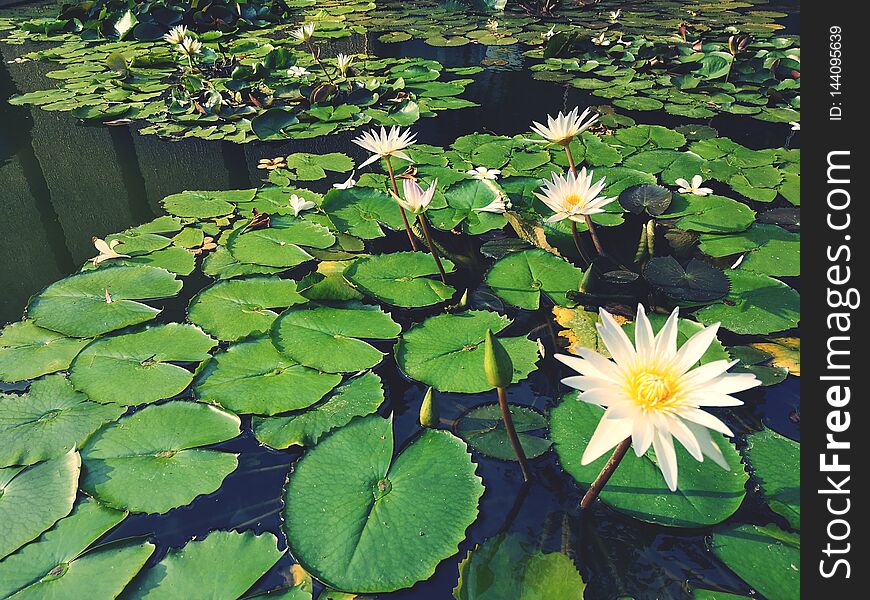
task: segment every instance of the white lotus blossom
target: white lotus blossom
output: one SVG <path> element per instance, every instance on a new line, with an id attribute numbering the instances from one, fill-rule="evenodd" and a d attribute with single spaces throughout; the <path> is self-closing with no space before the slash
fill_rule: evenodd
<path id="1" fill-rule="evenodd" d="M 619 10 L 609 12 L 609 16 L 611 21 L 616 21 L 620 18 L 622 13 L 621 9 L 617 9 Z"/>
<path id="2" fill-rule="evenodd" d="M 333 184 L 333 188 L 343 190 L 352 188 L 356 185 L 357 181 L 354 177 L 355 170 L 348 178 L 345 182 L 341 183 L 337 183 Z"/>
<path id="3" fill-rule="evenodd" d="M 172 45 L 178 45 L 182 44 L 185 38 L 189 36 L 189 31 L 187 27 L 182 25 L 178 25 L 170 29 L 167 33 L 162 36 L 162 39 Z"/>
<path id="4" fill-rule="evenodd" d="M 510 202 L 501 194 L 500 194 L 486 206 L 472 209 L 473 212 L 485 212 L 497 214 L 503 214 L 511 208 Z"/>
<path id="5" fill-rule="evenodd" d="M 340 53 L 336 56 L 337 66 L 342 75 L 344 75 L 354 59 L 354 56 Z"/>
<path id="6" fill-rule="evenodd" d="M 801 127 L 800 128 L 800 123 L 796 121 L 792 121 L 788 123 L 791 125 L 791 130 L 796 131 L 800 131 Z"/>
<path id="7" fill-rule="evenodd" d="M 486 27 L 489 29 L 493 31 L 497 30 L 499 26 L 499 22 L 495 19 L 491 19 L 487 22 Z"/>
<path id="8" fill-rule="evenodd" d="M 403 131 L 400 127 L 394 126 L 388 131 L 382 126 L 379 133 L 376 129 L 364 133 L 352 141 L 356 144 L 373 153 L 373 155 L 361 164 L 359 168 L 367 166 L 380 158 L 394 156 L 413 163 L 412 159 L 402 150 L 416 142 L 416 134 L 412 134 L 409 129 Z"/>
<path id="9" fill-rule="evenodd" d="M 398 197 L 398 201 L 403 208 L 415 214 L 420 214 L 426 211 L 431 202 L 437 187 L 437 179 L 435 179 L 428 189 L 423 190 L 415 180 L 406 177 L 403 182 L 404 199 Z"/>
<path id="10" fill-rule="evenodd" d="M 313 36 L 315 29 L 316 25 L 312 22 L 313 23 L 306 23 L 297 29 L 290 31 L 290 35 L 295 39 L 302 42 L 306 42 L 310 41 Z"/>
<path id="11" fill-rule="evenodd" d="M 652 445 L 657 463 L 670 490 L 677 490 L 678 467 L 673 438 L 677 439 L 695 460 L 702 461 L 706 456 L 727 471 L 730 466 L 708 430 L 732 436 L 732 431 L 719 419 L 702 409 L 709 407 L 726 407 L 742 405 L 741 401 L 731 395 L 761 384 L 751 373 L 726 373 L 739 361 L 718 360 L 694 367 L 716 338 L 719 323 L 709 326 L 696 333 L 678 349 L 678 309 L 674 310 L 659 333 L 655 336 L 643 306 L 639 305 L 635 322 L 635 343 L 631 342 L 624 331 L 607 311 L 600 309 L 601 323 L 597 325 L 599 334 L 614 361 L 610 361 L 589 348 L 579 348 L 578 356 L 556 355 L 557 359 L 580 374 L 562 380 L 563 384 L 581 390 L 580 400 L 606 409 L 581 458 L 581 465 L 589 464 L 629 437 L 636 455 L 641 457 Z"/>
<path id="12" fill-rule="evenodd" d="M 121 243 L 119 239 L 114 239 L 107 243 L 105 240 L 97 237 L 93 237 L 92 241 L 98 252 L 97 256 L 91 259 L 94 266 L 97 266 L 107 260 L 121 258 L 130 258 L 129 255 L 119 253 L 114 249 Z"/>
<path id="13" fill-rule="evenodd" d="M 202 50 L 202 43 L 198 40 L 191 37 L 185 37 L 181 43 L 176 48 L 178 52 L 188 57 L 201 54 Z"/>
<path id="14" fill-rule="evenodd" d="M 548 40 L 553 37 L 556 33 L 555 29 L 555 25 L 553 25 L 548 31 L 543 33 L 542 36 L 545 40 Z"/>
<path id="15" fill-rule="evenodd" d="M 600 116 L 596 114 L 590 114 L 592 109 L 586 108 L 580 115 L 578 106 L 566 114 L 559 112 L 556 118 L 548 115 L 546 126 L 538 122 L 533 122 L 531 130 L 545 139 L 533 141 L 547 141 L 554 144 L 567 145 L 578 135 L 595 123 Z"/>
<path id="16" fill-rule="evenodd" d="M 603 46 L 609 46 L 611 42 L 605 39 L 606 31 L 604 31 L 598 36 L 591 39 L 592 43 L 596 45 Z"/>
<path id="17" fill-rule="evenodd" d="M 547 181 L 542 188 L 543 193 L 534 192 L 536 196 L 550 208 L 555 214 L 545 220 L 550 224 L 567 218 L 576 222 L 584 222 L 586 216 L 604 212 L 603 207 L 617 199 L 613 197 L 598 197 L 605 185 L 605 177 L 601 178 L 598 182 L 593 184 L 593 171 L 587 172 L 584 166 L 576 176 L 570 171 L 565 175 L 553 173 L 552 181 Z"/>
<path id="18" fill-rule="evenodd" d="M 287 69 L 287 75 L 294 77 L 303 77 L 309 75 L 310 73 L 306 68 L 296 65 L 295 65 Z"/>
<path id="19" fill-rule="evenodd" d="M 500 169 L 490 169 L 481 166 L 466 171 L 466 174 L 481 180 L 496 180 L 501 173 Z"/>
<path id="20" fill-rule="evenodd" d="M 700 175 L 695 175 L 690 182 L 683 178 L 678 178 L 675 182 L 679 187 L 678 192 L 685 194 L 691 193 L 691 194 L 699 196 L 706 196 L 712 194 L 713 190 L 707 187 L 701 187 L 703 183 L 703 177 Z"/>
<path id="21" fill-rule="evenodd" d="M 313 201 L 307 200 L 293 193 L 289 199 L 289 203 L 294 215 L 298 217 L 300 213 L 316 207 L 316 205 Z"/>

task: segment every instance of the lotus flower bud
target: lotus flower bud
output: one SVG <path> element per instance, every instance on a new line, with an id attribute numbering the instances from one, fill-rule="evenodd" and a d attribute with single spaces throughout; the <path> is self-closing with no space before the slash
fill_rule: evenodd
<path id="1" fill-rule="evenodd" d="M 420 411 L 420 415 L 419 419 L 420 423 L 423 427 L 436 428 L 440 425 L 440 417 L 437 403 L 434 396 L 434 391 L 432 387 L 429 387 L 423 399 Z"/>
<path id="2" fill-rule="evenodd" d="M 484 369 L 488 383 L 494 387 L 505 388 L 510 385 L 513 375 L 513 367 L 511 358 L 498 339 L 492 334 L 491 330 L 487 330 L 484 345 Z"/>

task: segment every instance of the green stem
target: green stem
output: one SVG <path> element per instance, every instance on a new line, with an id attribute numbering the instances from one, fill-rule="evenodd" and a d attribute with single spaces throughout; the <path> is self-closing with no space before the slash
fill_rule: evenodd
<path id="1" fill-rule="evenodd" d="M 405 212 L 402 206 L 399 204 L 399 209 L 411 246 L 413 251 L 417 251 L 418 247 Z M 400 196 L 391 162 L 390 157 L 386 155 L 385 159 L 389 176 L 394 194 L 398 199 Z"/>
<path id="2" fill-rule="evenodd" d="M 591 219 L 588 215 L 584 215 L 584 219 L 588 229 L 597 253 L 601 256 L 607 256 L 603 246 L 597 234 L 597 231 Z M 576 179 L 577 173 L 576 166 L 569 145 L 565 144 L 564 146 L 570 169 Z"/>
<path id="3" fill-rule="evenodd" d="M 514 426 L 507 401 L 505 388 L 499 387 L 496 388 L 503 421 L 511 444 L 520 464 L 525 483 L 532 479 L 532 474 L 523 449 L 521 445 Z"/>
<path id="4" fill-rule="evenodd" d="M 316 52 L 314 47 L 310 40 L 306 42 L 306 43 L 312 55 L 314 62 L 318 65 L 326 76 L 330 84 L 337 88 L 334 81 L 329 73 L 319 59 L 318 53 Z"/>
<path id="5" fill-rule="evenodd" d="M 416 216 L 422 228 L 422 229 L 430 250 L 439 271 L 442 283 L 446 284 L 446 274 L 437 250 L 433 242 L 427 220 L 422 212 Z"/>
<path id="6" fill-rule="evenodd" d="M 580 505 L 580 509 L 586 509 L 598 496 L 603 488 L 611 477 L 631 446 L 631 437 L 628 437 L 618 445 L 600 473 L 582 499 Z"/>

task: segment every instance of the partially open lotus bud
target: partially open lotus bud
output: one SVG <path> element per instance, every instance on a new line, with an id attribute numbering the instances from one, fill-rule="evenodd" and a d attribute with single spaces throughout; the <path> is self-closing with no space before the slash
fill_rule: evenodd
<path id="1" fill-rule="evenodd" d="M 513 368 L 511 358 L 498 339 L 492 334 L 491 330 L 487 330 L 484 345 L 484 369 L 488 383 L 494 387 L 505 388 L 510 385 L 513 375 Z"/>

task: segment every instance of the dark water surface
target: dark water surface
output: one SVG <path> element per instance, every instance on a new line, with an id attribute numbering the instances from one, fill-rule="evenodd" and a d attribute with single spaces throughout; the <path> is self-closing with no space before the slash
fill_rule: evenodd
<path id="1" fill-rule="evenodd" d="M 69 115 L 7 104 L 9 96 L 46 87 L 48 81 L 41 75 L 57 66 L 34 63 L 13 66 L 5 62 L 34 48 L 0 45 L 0 283 L 0 324 L 20 319 L 29 296 L 73 271 L 95 253 L 90 237 L 106 235 L 149 220 L 160 214 L 159 199 L 186 189 L 234 189 L 260 185 L 265 173 L 255 168 L 259 159 L 297 152 L 345 152 L 359 161 L 364 157 L 347 134 L 292 143 L 243 145 L 193 139 L 172 142 L 137 134 L 134 127 L 85 126 Z M 385 599 L 446 600 L 456 583 L 458 562 L 472 547 L 503 531 L 526 533 L 546 550 L 560 550 L 574 556 L 588 585 L 587 600 L 608 600 L 628 595 L 640 600 L 691 598 L 686 585 L 746 593 L 750 590 L 714 558 L 707 548 L 704 531 L 678 530 L 643 524 L 600 506 L 579 518 L 576 507 L 583 490 L 561 471 L 552 452 L 533 463 L 539 480 L 524 488 L 518 465 L 476 456 L 486 487 L 478 518 L 456 556 L 441 563 L 433 577 L 406 591 L 377 596 Z M 107 539 L 146 535 L 159 544 L 150 565 L 168 550 L 215 529 L 237 528 L 276 532 L 282 548 L 287 546 L 281 530 L 282 489 L 291 465 L 302 453 L 261 447 L 250 432 L 250 418 L 243 418 L 245 434 L 220 446 L 240 454 L 239 467 L 216 492 L 163 515 L 128 517 Z M 559 110 L 605 102 L 582 91 L 532 79 L 527 70 L 489 71 L 477 75 L 464 96 L 482 105 L 478 108 L 442 112 L 436 119 L 424 119 L 413 127 L 421 143 L 447 145 L 459 136 L 481 130 L 510 136 L 527 131 L 529 124 Z M 731 424 L 739 434 L 765 425 L 798 440 L 799 381 L 791 377 L 781 385 L 741 395 L 748 405 Z M 522 49 L 481 47 L 435 48 L 418 41 L 385 45 L 372 36 L 351 42 L 354 52 L 367 51 L 383 56 L 419 56 L 438 60 L 446 66 L 476 65 L 485 58 L 499 57 L 523 66 Z M 418 430 L 417 420 L 424 387 L 401 377 L 390 353 L 376 371 L 384 381 L 387 401 L 380 412 L 394 415 L 398 447 Z M 706 122 L 728 137 L 751 148 L 798 146 L 789 126 L 724 114 Z M 545 411 L 562 394 L 557 381 L 563 374 L 549 361 L 542 361 L 542 368 L 509 390 L 509 400 Z M 546 320 L 549 307 L 535 313 L 521 313 L 512 328 L 541 339 L 549 356 L 556 348 Z M 496 400 L 494 395 L 441 394 L 441 418 L 449 424 L 471 406 Z M 751 492 L 733 520 L 755 523 L 784 523 Z M 186 282 L 181 298 L 168 302 L 162 320 L 183 320 L 186 301 L 208 281 L 196 271 Z M 288 554 L 255 587 L 264 591 L 282 584 L 292 559 Z M 640 123 L 676 126 L 694 121 L 657 112 L 630 113 Z M 482 278 L 482 268 L 461 273 L 461 287 L 474 287 Z M 403 249 L 400 233 L 378 243 L 375 251 Z M 393 314 L 406 327 L 430 314 L 417 311 Z M 796 32 L 799 18 L 795 9 L 787 22 L 789 32 Z"/>

